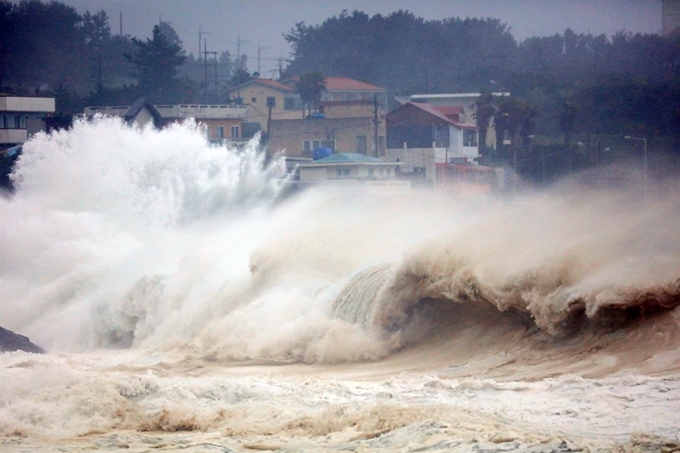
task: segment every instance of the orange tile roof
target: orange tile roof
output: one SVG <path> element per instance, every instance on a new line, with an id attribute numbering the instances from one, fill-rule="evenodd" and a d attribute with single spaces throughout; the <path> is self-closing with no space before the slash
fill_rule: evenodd
<path id="1" fill-rule="evenodd" d="M 380 87 L 371 84 L 346 77 L 325 77 L 326 86 L 326 90 L 331 91 L 335 90 L 342 91 L 340 90 L 363 91 L 384 91 L 384 89 Z"/>
<path id="2" fill-rule="evenodd" d="M 325 88 L 329 91 L 384 91 L 384 89 L 380 87 L 371 84 L 346 77 L 325 77 Z M 285 82 L 299 82 L 299 76 L 294 76 L 284 80 L 284 83 L 271 79 L 255 79 L 244 84 L 240 87 L 253 83 L 259 83 L 277 89 L 284 91 L 294 91 L 294 87 L 285 84 Z"/>

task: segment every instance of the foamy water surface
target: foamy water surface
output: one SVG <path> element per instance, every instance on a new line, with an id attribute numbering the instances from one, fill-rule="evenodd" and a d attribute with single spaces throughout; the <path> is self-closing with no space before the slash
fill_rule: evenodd
<path id="1" fill-rule="evenodd" d="M 529 195 L 521 206 L 498 201 L 469 205 L 440 194 L 419 191 L 391 197 L 369 195 L 359 188 L 338 190 L 315 189 L 289 196 L 280 158 L 267 163 L 255 141 L 240 149 L 209 145 L 200 127 L 190 123 L 161 131 L 132 129 L 113 118 L 77 123 L 71 131 L 37 136 L 27 143 L 15 170 L 16 194 L 0 198 L 0 324 L 46 348 L 50 354 L 5 353 L 0 355 L 0 446 L 3 451 L 159 450 L 172 451 L 613 451 L 656 451 L 677 446 L 680 421 L 680 311 L 680 211 L 674 186 L 645 204 L 634 186 L 615 192 L 556 187 L 549 193 Z"/>

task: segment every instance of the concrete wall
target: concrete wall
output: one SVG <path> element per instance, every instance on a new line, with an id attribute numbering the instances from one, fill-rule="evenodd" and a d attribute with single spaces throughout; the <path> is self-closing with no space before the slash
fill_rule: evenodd
<path id="1" fill-rule="evenodd" d="M 413 173 L 415 168 L 424 168 L 425 172 L 424 179 L 434 181 L 435 173 L 435 162 L 445 162 L 445 149 L 441 148 L 388 148 L 386 154 L 385 160 L 391 162 L 402 162 L 403 166 L 401 170 L 402 173 Z"/>
<path id="2" fill-rule="evenodd" d="M 208 119 L 240 119 L 246 117 L 248 111 L 248 107 L 244 105 L 191 105 L 180 104 L 176 105 L 154 105 L 159 113 L 165 118 L 185 118 Z"/>
<path id="3" fill-rule="evenodd" d="M 0 129 L 0 144 L 16 144 L 23 143 L 28 140 L 28 135 L 27 130 L 21 129 Z"/>
<path id="4" fill-rule="evenodd" d="M 55 110 L 55 98 L 24 97 L 5 96 L 0 96 L 0 111 L 17 112 L 53 113 Z"/>

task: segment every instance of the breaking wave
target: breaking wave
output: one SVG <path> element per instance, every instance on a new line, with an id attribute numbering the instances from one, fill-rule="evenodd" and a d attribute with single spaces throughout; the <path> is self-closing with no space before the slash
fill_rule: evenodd
<path id="1" fill-rule="evenodd" d="M 18 188 L 13 198 L 0 200 L 2 322 L 52 351 L 83 351 L 101 348 L 132 348 L 156 351 L 179 351 L 186 356 L 221 361 L 260 360 L 278 362 L 336 363 L 380 360 L 402 350 L 440 342 L 474 341 L 469 326 L 482 330 L 499 351 L 504 351 L 511 331 L 521 336 L 517 347 L 536 347 L 536 331 L 544 342 L 590 336 L 592 348 L 603 342 L 593 336 L 654 323 L 655 317 L 673 316 L 680 301 L 680 216 L 676 187 L 666 186 L 652 202 L 641 202 L 636 188 L 590 191 L 570 187 L 528 197 L 526 204 L 493 203 L 468 206 L 434 192 L 415 192 L 392 197 L 368 195 L 359 188 L 312 189 L 288 198 L 283 159 L 273 158 L 269 163 L 256 139 L 238 148 L 208 144 L 202 127 L 191 122 L 164 130 L 137 129 L 112 118 L 77 122 L 72 130 L 38 135 L 28 142 L 12 176 Z"/>

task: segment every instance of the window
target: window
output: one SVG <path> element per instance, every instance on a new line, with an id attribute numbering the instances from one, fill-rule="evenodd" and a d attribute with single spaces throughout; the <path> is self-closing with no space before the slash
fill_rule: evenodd
<path id="1" fill-rule="evenodd" d="M 285 97 L 284 100 L 284 110 L 302 110 L 302 102 L 300 98 L 298 97 Z"/>
<path id="2" fill-rule="evenodd" d="M 374 169 L 368 169 L 368 176 L 372 178 L 373 176 L 374 178 Z"/>
<path id="3" fill-rule="evenodd" d="M 386 140 L 385 136 L 379 136 L 379 156 L 383 156 L 382 157 L 386 156 L 386 148 L 385 144 Z"/>
<path id="4" fill-rule="evenodd" d="M 224 138 L 224 127 L 223 125 L 219 125 L 216 129 L 216 134 L 217 138 Z"/>
<path id="5" fill-rule="evenodd" d="M 258 100 L 257 99 L 256 97 L 252 97 L 251 100 L 252 103 L 254 103 Z"/>
<path id="6" fill-rule="evenodd" d="M 0 129 L 4 129 L 6 128 L 5 121 L 5 115 L 0 115 Z"/>
<path id="7" fill-rule="evenodd" d="M 350 174 L 350 170 L 348 169 L 336 169 L 336 177 L 339 178 L 349 178 Z"/>
<path id="8" fill-rule="evenodd" d="M 14 115 L 14 129 L 20 129 L 21 127 L 21 117 L 18 115 Z"/>
<path id="9" fill-rule="evenodd" d="M 303 155 L 307 156 L 311 156 L 313 151 L 318 148 L 323 147 L 329 147 L 329 142 L 325 140 L 315 139 L 311 140 L 303 140 Z"/>
<path id="10" fill-rule="evenodd" d="M 267 107 L 276 107 L 276 98 L 274 97 L 267 97 Z"/>
<path id="11" fill-rule="evenodd" d="M 473 130 L 464 130 L 463 133 L 463 146 L 468 147 L 476 147 L 477 145 L 477 131 Z"/>
<path id="12" fill-rule="evenodd" d="M 367 154 L 367 136 L 363 135 L 365 136 L 356 136 L 356 149 L 357 153 L 366 154 Z"/>
<path id="13" fill-rule="evenodd" d="M 239 138 L 240 134 L 239 133 L 239 126 L 231 126 L 231 138 L 235 138 L 233 139 Z"/>

